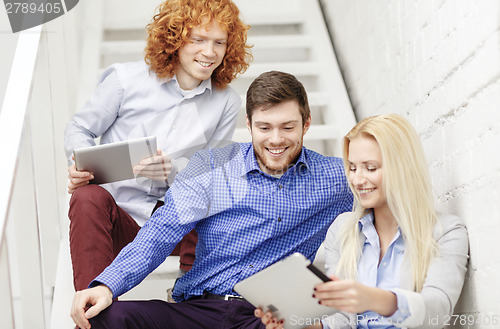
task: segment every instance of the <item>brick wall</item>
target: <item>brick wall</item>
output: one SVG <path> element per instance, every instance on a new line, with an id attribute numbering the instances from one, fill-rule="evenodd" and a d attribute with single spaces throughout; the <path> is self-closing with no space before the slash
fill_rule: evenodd
<path id="1" fill-rule="evenodd" d="M 336 51 L 350 97 L 358 119 L 375 114 L 395 112 L 407 117 L 417 129 L 424 145 L 433 180 L 438 208 L 463 217 L 468 225 L 471 256 L 467 281 L 455 313 L 470 316 L 456 328 L 500 328 L 500 252 L 496 251 L 500 237 L 500 0 L 321 0 L 325 7 Z"/>

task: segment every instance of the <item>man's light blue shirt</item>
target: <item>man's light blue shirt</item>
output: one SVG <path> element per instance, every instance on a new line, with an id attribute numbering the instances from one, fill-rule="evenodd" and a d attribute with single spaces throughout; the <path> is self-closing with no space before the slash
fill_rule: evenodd
<path id="1" fill-rule="evenodd" d="M 300 252 L 312 261 L 330 225 L 338 215 L 352 209 L 352 195 L 345 177 L 342 159 L 324 156 L 303 148 L 297 162 L 278 179 L 263 172 L 259 167 L 251 143 L 230 145 L 220 149 L 203 150 L 195 154 L 184 171 L 179 174 L 165 196 L 165 203 L 142 228 L 134 241 L 123 249 L 114 261 L 90 286 L 102 283 L 108 286 L 116 297 L 131 289 L 141 281 L 167 257 L 180 239 L 195 227 L 199 238 L 196 250 L 196 260 L 191 270 L 177 281 L 173 294 L 177 302 L 208 292 L 220 295 L 235 294 L 233 287 L 236 283 L 295 252 Z"/>
<path id="2" fill-rule="evenodd" d="M 144 61 L 134 62 L 114 64 L 104 70 L 95 91 L 86 104 L 79 110 L 68 124 L 65 133 L 65 150 L 70 164 L 74 149 L 95 145 L 95 138 L 100 137 L 101 144 L 123 141 L 148 136 L 157 136 L 157 146 L 171 158 L 173 167 L 167 182 L 171 183 L 177 172 L 185 168 L 190 157 L 198 150 L 226 145 L 231 141 L 241 104 L 241 98 L 231 87 L 221 89 L 213 87 L 211 79 L 204 80 L 192 91 L 184 91 L 180 88 L 175 75 L 170 79 L 159 80 Z M 167 189 L 167 183 L 139 176 L 135 179 L 117 182 L 103 185 L 111 194 L 119 206 L 135 219 L 137 223 L 141 226 L 148 220 L 157 201 L 163 198 Z"/>

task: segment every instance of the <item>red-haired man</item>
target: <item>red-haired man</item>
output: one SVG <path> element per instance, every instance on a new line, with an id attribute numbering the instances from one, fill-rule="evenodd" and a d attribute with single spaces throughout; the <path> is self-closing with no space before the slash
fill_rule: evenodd
<path id="1" fill-rule="evenodd" d="M 75 290 L 83 290 L 113 260 L 123 247 L 133 240 L 140 228 L 163 202 L 164 195 L 177 173 L 185 167 L 190 157 L 198 150 L 222 145 L 231 140 L 241 102 L 239 95 L 227 85 L 236 75 L 245 71 L 251 58 L 246 41 L 248 27 L 239 19 L 239 10 L 231 0 L 204 1 L 168 0 L 159 6 L 156 14 L 147 28 L 148 35 L 144 61 L 111 65 L 105 70 L 93 95 L 68 124 L 65 135 L 65 147 L 70 166 L 68 191 L 72 196 L 70 203 L 70 244 Z M 91 172 L 77 171 L 72 159 L 73 149 L 94 145 L 98 136 L 102 144 L 155 135 L 159 144 L 157 154 L 144 160 L 134 168 L 137 179 L 101 185 L 88 184 L 94 178 Z M 193 229 L 172 253 L 181 252 L 181 270 L 188 271 L 194 260 L 194 248 L 198 237 Z"/>

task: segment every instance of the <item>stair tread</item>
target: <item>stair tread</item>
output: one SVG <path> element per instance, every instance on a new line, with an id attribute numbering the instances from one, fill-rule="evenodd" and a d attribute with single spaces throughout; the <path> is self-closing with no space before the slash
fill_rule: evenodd
<path id="1" fill-rule="evenodd" d="M 254 15 L 244 18 L 244 22 L 250 26 L 261 25 L 280 25 L 301 24 L 304 22 L 304 17 L 302 14 L 278 15 L 271 13 L 262 13 L 259 15 Z"/>
<path id="2" fill-rule="evenodd" d="M 320 64 L 313 62 L 307 61 L 309 62 L 293 62 L 271 63 L 252 63 L 244 75 L 245 78 L 255 78 L 262 73 L 265 72 L 274 70 L 291 73 L 292 74 L 298 76 L 304 75 L 309 76 L 313 75 L 314 76 L 321 74 Z"/>
<path id="3" fill-rule="evenodd" d="M 106 41 L 101 44 L 101 55 L 126 54 L 131 54 L 142 53 L 146 44 L 145 40 L 131 40 L 127 41 Z"/>
<path id="4" fill-rule="evenodd" d="M 272 25 L 276 26 L 281 25 L 290 25 L 301 24 L 305 21 L 303 15 L 299 13 L 295 14 L 285 15 L 277 15 L 273 13 L 263 13 L 259 15 L 250 15 L 246 18 L 243 19 L 244 23 L 251 26 L 268 25 Z M 106 30 L 112 30 L 116 31 L 123 30 L 144 30 L 149 20 L 143 19 L 139 19 L 127 21 L 116 19 L 111 19 L 103 21 L 103 28 Z"/>
<path id="5" fill-rule="evenodd" d="M 250 36 L 248 39 L 248 43 L 260 48 L 278 48 L 294 46 L 296 47 L 309 48 L 313 45 L 313 41 L 311 37 L 307 35 L 303 34 L 292 34 L 288 35 L 277 35 L 255 36 Z"/>
<path id="6" fill-rule="evenodd" d="M 248 44 L 252 45 L 256 48 L 263 49 L 286 48 L 289 47 L 306 48 L 310 48 L 313 46 L 312 39 L 306 35 L 271 35 L 267 36 L 254 36 L 248 38 Z M 146 40 L 124 40 L 116 41 L 103 41 L 101 47 L 101 52 L 103 55 L 124 54 L 133 54 L 142 53 L 143 50 L 146 44 Z"/>

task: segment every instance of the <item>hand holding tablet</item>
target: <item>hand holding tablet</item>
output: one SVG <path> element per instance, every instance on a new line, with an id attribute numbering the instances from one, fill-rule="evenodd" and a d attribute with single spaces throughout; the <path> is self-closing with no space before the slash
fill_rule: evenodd
<path id="1" fill-rule="evenodd" d="M 152 157 L 156 154 L 157 147 L 156 136 L 151 136 L 137 139 L 88 147 L 74 150 L 74 156 L 76 169 L 80 171 L 87 171 L 92 173 L 94 177 L 89 184 L 102 184 L 135 178 L 133 167 L 138 164 L 143 158 Z"/>
<path id="2" fill-rule="evenodd" d="M 261 308 L 264 312 L 271 311 L 274 317 L 285 320 L 284 327 L 288 329 L 296 329 L 305 327 L 311 324 L 318 323 L 323 316 L 333 314 L 336 310 L 330 307 L 319 305 L 317 299 L 312 297 L 315 285 L 331 280 L 318 269 L 312 265 L 306 257 L 299 253 L 294 253 L 288 257 L 245 279 L 235 285 L 234 290 L 257 308 Z"/>

